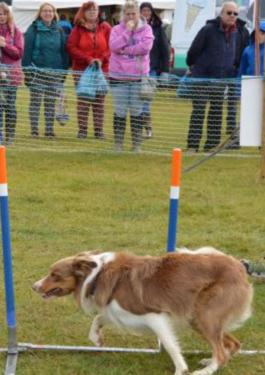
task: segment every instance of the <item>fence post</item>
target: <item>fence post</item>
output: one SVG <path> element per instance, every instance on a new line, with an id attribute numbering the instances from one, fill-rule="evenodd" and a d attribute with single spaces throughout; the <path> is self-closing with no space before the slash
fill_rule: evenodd
<path id="1" fill-rule="evenodd" d="M 181 149 L 177 148 L 173 150 L 172 159 L 171 183 L 170 194 L 169 220 L 168 229 L 168 233 L 167 252 L 171 252 L 175 251 L 176 247 L 177 229 L 178 216 L 179 196 L 180 186 L 181 164 L 181 157 L 182 153 Z"/>
<path id="2" fill-rule="evenodd" d="M 18 350 L 16 336 L 16 321 L 15 306 L 14 289 L 12 267 L 11 242 L 10 237 L 9 212 L 8 205 L 8 190 L 6 166 L 6 150 L 4 146 L 0 146 L 0 201 L 1 219 L 2 241 L 4 272 L 6 307 L 6 316 L 8 332 L 8 355 L 5 373 L 7 375 L 15 374 L 17 357 Z"/>

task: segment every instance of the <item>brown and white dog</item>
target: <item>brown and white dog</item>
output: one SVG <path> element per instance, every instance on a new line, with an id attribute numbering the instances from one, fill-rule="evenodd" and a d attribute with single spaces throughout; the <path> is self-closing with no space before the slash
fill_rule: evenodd
<path id="1" fill-rule="evenodd" d="M 206 367 L 192 373 L 198 375 L 210 375 L 227 363 L 232 354 L 240 349 L 240 343 L 228 332 L 238 327 L 251 315 L 251 305 L 253 294 L 252 286 L 249 284 L 244 266 L 236 259 L 212 248 L 202 248 L 196 251 L 181 249 L 176 253 L 159 257 L 147 256 L 138 256 L 126 253 L 120 253 L 108 252 L 104 253 L 86 252 L 60 260 L 52 266 L 48 275 L 34 284 L 32 288 L 44 298 L 65 296 L 72 293 L 85 312 L 90 312 L 94 308 L 100 313 L 94 319 L 90 329 L 89 338 L 97 346 L 103 345 L 103 338 L 101 330 L 105 324 L 110 323 L 129 329 L 143 331 L 147 329 L 155 333 L 174 362 L 176 375 L 188 374 L 188 368 L 184 359 L 173 328 L 175 322 L 186 322 L 206 339 L 211 346 L 213 351 L 212 358 L 205 363 Z"/>

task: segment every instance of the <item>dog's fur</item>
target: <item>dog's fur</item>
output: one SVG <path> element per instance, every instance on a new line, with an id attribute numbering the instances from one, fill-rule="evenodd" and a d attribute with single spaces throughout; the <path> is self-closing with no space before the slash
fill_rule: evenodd
<path id="1" fill-rule="evenodd" d="M 86 252 L 60 260 L 52 266 L 48 275 L 34 284 L 33 289 L 45 298 L 52 297 L 59 297 L 73 293 L 75 298 L 85 311 L 90 312 L 94 307 L 99 313 L 93 321 L 90 331 L 89 338 L 98 346 L 103 345 L 102 328 L 106 323 L 111 323 L 127 328 L 141 331 L 148 329 L 155 333 L 174 362 L 175 368 L 175 375 L 181 375 L 187 373 L 188 369 L 173 331 L 174 322 L 186 322 L 206 339 L 211 346 L 213 351 L 212 359 L 206 363 L 206 367 L 193 373 L 197 375 L 210 375 L 226 364 L 232 354 L 240 350 L 240 343 L 228 332 L 241 325 L 251 314 L 252 288 L 247 279 L 247 275 L 244 266 L 236 259 L 212 248 L 202 248 L 196 251 L 181 248 L 178 252 L 160 257 L 144 256 L 137 256 L 126 253 L 100 253 Z"/>

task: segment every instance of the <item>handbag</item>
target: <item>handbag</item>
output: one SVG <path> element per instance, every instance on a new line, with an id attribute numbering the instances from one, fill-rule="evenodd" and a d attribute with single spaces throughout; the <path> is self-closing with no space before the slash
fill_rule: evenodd
<path id="1" fill-rule="evenodd" d="M 156 89 L 157 82 L 156 81 L 154 78 L 146 76 L 145 76 L 141 78 L 140 97 L 143 100 L 148 101 L 152 101 L 154 97 Z"/>
<path id="2" fill-rule="evenodd" d="M 101 69 L 98 64 L 93 63 L 85 70 L 81 76 L 76 89 L 77 96 L 85 97 L 93 101 L 96 100 L 96 95 L 106 95 L 109 89 L 109 87 L 105 77 Z"/>
<path id="3" fill-rule="evenodd" d="M 157 83 L 156 79 L 153 77 L 147 76 L 143 76 L 143 57 L 139 57 L 138 60 L 139 66 L 139 70 L 142 77 L 141 80 L 140 88 L 140 92 L 139 95 L 141 100 L 148 101 L 152 101 L 155 94 Z"/>
<path id="4" fill-rule="evenodd" d="M 193 93 L 193 87 L 194 79 L 192 78 L 191 77 L 190 73 L 186 73 L 183 77 L 180 78 L 176 92 L 177 98 L 184 99 L 192 99 Z"/>

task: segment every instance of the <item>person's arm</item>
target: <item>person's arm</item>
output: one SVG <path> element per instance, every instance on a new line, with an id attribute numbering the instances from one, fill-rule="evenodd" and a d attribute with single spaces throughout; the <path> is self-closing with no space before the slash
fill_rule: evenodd
<path id="1" fill-rule="evenodd" d="M 204 49 L 206 44 L 206 27 L 204 26 L 197 34 L 192 43 L 188 51 L 186 61 L 188 66 L 191 66 L 195 64 L 197 59 L 200 55 Z"/>
<path id="2" fill-rule="evenodd" d="M 105 52 L 102 57 L 102 63 L 104 62 L 108 62 L 108 61 L 110 57 L 109 41 L 110 39 L 111 27 L 106 21 L 104 25 L 105 29 L 105 33 L 104 33 L 106 41 L 107 46 L 107 50 Z"/>
<path id="3" fill-rule="evenodd" d="M 24 43 L 25 49 L 24 47 L 24 52 L 22 60 L 22 66 L 30 66 L 32 63 L 32 54 L 34 46 L 36 35 L 35 29 L 34 26 L 30 26 L 27 30 L 24 36 Z"/>
<path id="4" fill-rule="evenodd" d="M 24 49 L 24 39 L 22 33 L 17 29 L 16 28 L 14 35 L 13 44 L 6 44 L 6 46 L 2 48 L 6 55 L 7 55 L 12 59 L 15 61 L 16 61 L 22 58 Z"/>
<path id="5" fill-rule="evenodd" d="M 244 75 L 246 75 L 249 64 L 248 57 L 248 52 L 246 48 L 243 52 L 241 59 L 239 68 L 238 75 L 240 77 Z"/>
<path id="6" fill-rule="evenodd" d="M 170 48 L 167 36 L 166 35 L 165 31 L 161 25 L 160 39 L 159 43 L 160 51 L 160 69 L 161 73 L 168 73 L 169 71 L 169 66 L 170 52 Z"/>
<path id="7" fill-rule="evenodd" d="M 68 38 L 67 45 L 67 50 L 72 60 L 76 60 L 86 64 L 89 65 L 93 59 L 93 56 L 90 55 L 88 50 L 84 51 L 78 47 L 78 45 L 80 37 L 78 27 L 74 27 L 71 32 L 71 33 Z"/>
<path id="8" fill-rule="evenodd" d="M 146 32 L 144 36 L 140 42 L 134 45 L 128 46 L 123 49 L 124 54 L 135 56 L 139 56 L 148 54 L 151 51 L 153 43 L 154 38 L 153 34 L 152 29 L 149 25 L 146 25 Z"/>
<path id="9" fill-rule="evenodd" d="M 132 36 L 132 31 L 127 29 L 121 29 L 120 26 L 119 26 L 112 28 L 110 35 L 109 44 L 110 50 L 113 52 L 118 53 L 122 51 L 127 46 L 128 46 L 129 41 Z"/>

